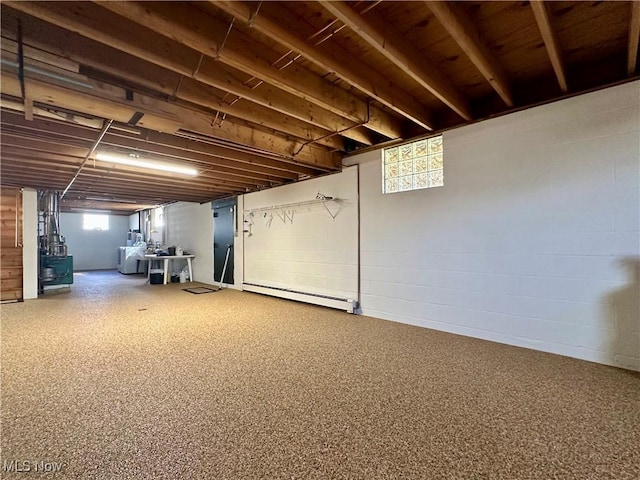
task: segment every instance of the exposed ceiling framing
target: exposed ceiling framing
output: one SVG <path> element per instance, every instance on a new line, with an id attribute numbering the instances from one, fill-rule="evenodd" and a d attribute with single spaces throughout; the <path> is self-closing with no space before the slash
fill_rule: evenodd
<path id="1" fill-rule="evenodd" d="M 64 191 L 63 210 L 97 209 L 125 214 L 178 200 L 200 202 L 289 183 L 340 170 L 342 156 L 355 150 L 419 136 L 638 77 L 640 2 L 549 1 L 516 1 L 249 2 L 241 1 L 177 2 L 96 1 L 92 2 L 2 1 L 2 115 L 1 184 Z M 94 159 L 100 150 L 186 164 L 198 170 L 198 177 L 167 175 Z M 110 126 L 98 143 L 102 129 L 110 122 Z"/>

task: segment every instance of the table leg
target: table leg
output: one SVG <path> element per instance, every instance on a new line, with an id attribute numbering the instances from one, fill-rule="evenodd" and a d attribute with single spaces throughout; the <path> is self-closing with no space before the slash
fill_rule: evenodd
<path id="1" fill-rule="evenodd" d="M 164 284 L 166 285 L 168 282 L 168 274 L 169 260 L 170 259 L 166 258 L 164 260 Z"/>
<path id="2" fill-rule="evenodd" d="M 191 260 L 193 260 L 189 257 L 187 259 L 189 274 L 189 281 L 191 282 L 195 281 L 193 279 L 192 268 L 192 264 Z"/>

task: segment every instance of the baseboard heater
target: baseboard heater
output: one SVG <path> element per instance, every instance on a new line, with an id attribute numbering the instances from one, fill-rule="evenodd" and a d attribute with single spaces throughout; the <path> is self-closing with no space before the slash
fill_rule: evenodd
<path id="1" fill-rule="evenodd" d="M 284 288 L 248 283 L 243 283 L 243 290 L 246 291 L 274 296 L 292 300 L 304 302 L 333 308 L 345 310 L 349 313 L 353 313 L 357 308 L 357 301 L 353 299 L 342 298 L 293 290 Z"/>

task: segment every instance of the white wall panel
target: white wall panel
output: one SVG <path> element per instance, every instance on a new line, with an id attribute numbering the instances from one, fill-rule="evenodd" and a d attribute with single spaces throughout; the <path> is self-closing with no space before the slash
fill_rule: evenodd
<path id="1" fill-rule="evenodd" d="M 116 269 L 118 261 L 118 247 L 125 246 L 129 229 L 129 216 L 109 215 L 109 229 L 104 231 L 98 230 L 83 230 L 83 213 L 71 213 L 61 212 L 60 217 L 60 234 L 65 236 L 69 254 L 73 256 L 73 263 L 74 271 L 112 269 Z"/>
<path id="2" fill-rule="evenodd" d="M 263 191 L 244 195 L 244 218 L 251 223 L 251 233 L 244 233 L 244 282 L 342 298 L 357 298 L 358 286 L 358 242 L 357 167 L 351 167 L 339 173 Z M 314 200 L 318 192 L 339 200 L 325 204 L 336 215 L 334 220 L 321 204 L 286 207 L 286 205 Z M 284 217 L 284 212 L 293 212 L 293 220 Z"/>
<path id="3" fill-rule="evenodd" d="M 197 256 L 192 260 L 194 280 L 209 284 L 214 284 L 213 265 L 213 213 L 210 203 L 201 204 L 185 202 L 178 202 L 165 207 L 164 213 L 165 217 L 166 241 L 167 246 L 180 245 L 184 250 Z"/>
<path id="4" fill-rule="evenodd" d="M 38 196 L 36 190 L 24 187 L 22 197 L 23 223 L 23 300 L 34 299 L 38 297 L 38 265 L 39 259 L 38 216 Z"/>
<path id="5" fill-rule="evenodd" d="M 382 196 L 380 151 L 372 151 L 346 159 L 348 164 L 360 163 L 362 312 L 368 315 L 640 370 L 640 82 L 633 82 L 445 132 L 445 187 Z"/>

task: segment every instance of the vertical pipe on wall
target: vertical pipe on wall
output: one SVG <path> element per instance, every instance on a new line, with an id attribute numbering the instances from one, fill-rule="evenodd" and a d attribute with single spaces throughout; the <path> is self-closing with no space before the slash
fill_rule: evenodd
<path id="1" fill-rule="evenodd" d="M 18 237 L 18 228 L 19 230 L 18 224 L 19 218 L 18 214 L 19 206 L 21 202 L 21 190 L 17 190 L 16 193 L 16 197 L 15 206 L 16 204 L 15 213 L 15 242 L 14 247 L 18 247 L 19 246 Z"/>
<path id="2" fill-rule="evenodd" d="M 357 312 L 361 313 L 361 215 L 360 192 L 360 164 L 356 163 L 356 193 L 357 215 Z"/>
<path id="3" fill-rule="evenodd" d="M 234 237 L 238 237 L 238 220 L 237 209 L 237 205 L 235 205 L 231 208 L 233 208 L 233 213 L 234 233 Z"/>

